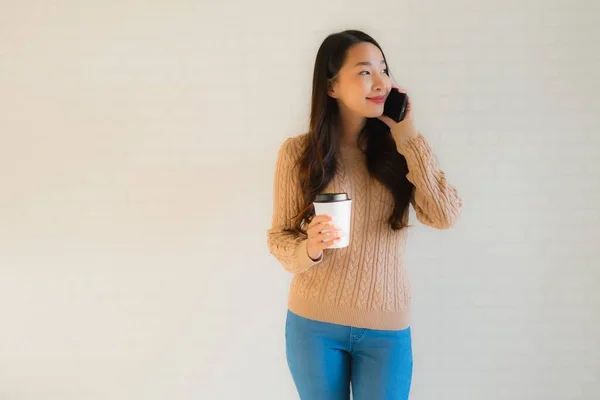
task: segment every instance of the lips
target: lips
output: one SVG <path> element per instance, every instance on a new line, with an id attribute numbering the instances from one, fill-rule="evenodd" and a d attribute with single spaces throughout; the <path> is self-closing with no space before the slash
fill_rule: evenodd
<path id="1" fill-rule="evenodd" d="M 386 96 L 378 96 L 376 97 L 367 97 L 367 99 L 376 103 L 381 104 L 379 103 L 384 103 L 386 99 Z"/>

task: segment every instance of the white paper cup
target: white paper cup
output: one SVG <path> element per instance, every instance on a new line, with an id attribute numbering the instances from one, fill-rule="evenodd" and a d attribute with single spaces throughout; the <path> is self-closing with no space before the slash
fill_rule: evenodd
<path id="1" fill-rule="evenodd" d="M 344 248 L 350 245 L 351 208 L 351 204 L 352 202 L 347 193 L 324 193 L 317 195 L 313 203 L 316 215 L 328 215 L 332 216 L 332 223 L 338 227 L 341 230 L 340 241 L 329 248 Z M 327 230 L 323 230 L 325 233 Z"/>

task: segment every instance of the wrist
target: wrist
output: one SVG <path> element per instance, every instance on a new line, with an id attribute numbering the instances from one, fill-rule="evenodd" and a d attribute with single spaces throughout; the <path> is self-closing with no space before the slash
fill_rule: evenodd
<path id="1" fill-rule="evenodd" d="M 323 252 L 321 251 L 316 253 L 310 250 L 308 244 L 307 244 L 306 248 L 306 252 L 308 256 L 312 261 L 316 262 L 320 260 L 323 254 Z"/>
<path id="2" fill-rule="evenodd" d="M 392 135 L 396 138 L 412 138 L 418 136 L 418 133 L 413 120 L 409 118 L 401 121 L 392 126 L 391 131 Z"/>
<path id="3" fill-rule="evenodd" d="M 308 251 L 307 250 L 307 254 L 310 259 L 315 262 L 319 261 L 322 258 L 323 252 L 321 252 L 317 255 L 319 256 L 314 256 L 314 254 L 312 254 Z"/>

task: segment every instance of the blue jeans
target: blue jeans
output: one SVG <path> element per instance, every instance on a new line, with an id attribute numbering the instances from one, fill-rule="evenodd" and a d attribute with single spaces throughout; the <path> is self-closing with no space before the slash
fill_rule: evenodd
<path id="1" fill-rule="evenodd" d="M 285 330 L 286 340 L 286 354 L 289 368 L 297 389 L 302 400 L 349 400 L 351 387 L 354 400 L 408 400 L 410 391 L 413 365 L 410 327 L 394 331 L 359 328 L 317 321 L 302 317 L 288 310 Z"/>

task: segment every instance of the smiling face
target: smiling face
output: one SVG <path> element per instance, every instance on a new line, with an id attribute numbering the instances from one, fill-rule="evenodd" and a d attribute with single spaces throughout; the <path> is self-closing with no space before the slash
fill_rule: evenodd
<path id="1" fill-rule="evenodd" d="M 391 89 L 391 81 L 383 55 L 377 46 L 367 42 L 362 42 L 349 48 L 345 61 L 337 76 L 333 78 L 328 92 L 329 96 L 336 99 L 343 113 L 349 113 L 368 118 L 374 118 L 382 115 L 384 108 L 384 102 Z"/>

